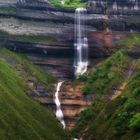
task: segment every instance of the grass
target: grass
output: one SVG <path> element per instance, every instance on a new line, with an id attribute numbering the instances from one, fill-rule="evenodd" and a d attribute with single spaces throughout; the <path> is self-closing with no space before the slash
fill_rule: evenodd
<path id="1" fill-rule="evenodd" d="M 26 92 L 26 87 L 25 87 L 23 79 L 19 76 L 15 70 L 12 66 L 12 65 L 8 64 L 6 59 L 1 58 L 0 61 L 0 125 L 0 139 L 3 140 L 10 140 L 14 139 L 19 140 L 67 140 L 68 138 L 67 134 L 62 130 L 62 127 L 54 117 L 48 110 L 37 103 L 27 96 L 25 90 Z M 31 70 L 35 71 L 34 70 L 34 68 L 28 68 Z M 11 53 L 8 53 L 7 56 L 10 54 L 11 57 Z M 16 55 L 14 53 L 12 57 L 13 57 Z M 17 57 L 16 59 L 20 59 L 16 56 Z M 6 52 L 5 50 L 4 53 Z"/>
<path id="2" fill-rule="evenodd" d="M 27 81 L 28 77 L 35 77 L 36 79 L 35 84 L 41 83 L 45 86 L 48 91 L 52 91 L 51 83 L 52 85 L 56 80 L 53 76 L 45 71 L 42 70 L 42 69 L 35 65 L 26 58 L 26 56 L 19 54 L 17 54 L 6 49 L 0 49 L 0 58 L 5 60 L 6 62 L 12 66 L 15 71 L 18 71 L 16 70 L 20 69 L 23 71 L 20 74 L 20 75 L 26 84 L 26 79 Z"/>
<path id="3" fill-rule="evenodd" d="M 61 0 L 49 0 L 50 2 L 51 3 L 56 6 L 66 8 L 70 8 L 74 9 L 75 8 L 86 7 L 86 3 L 80 0 L 63 0 L 66 2 L 63 4 L 62 5 Z"/>

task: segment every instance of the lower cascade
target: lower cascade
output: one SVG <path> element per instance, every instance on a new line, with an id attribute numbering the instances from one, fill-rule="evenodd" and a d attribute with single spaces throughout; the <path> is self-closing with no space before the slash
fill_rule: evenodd
<path id="1" fill-rule="evenodd" d="M 55 101 L 54 99 L 56 106 L 56 116 L 59 121 L 60 121 L 63 126 L 64 130 L 66 126 L 64 119 L 64 116 L 62 111 L 61 108 L 61 104 L 59 98 L 59 93 L 62 83 L 63 85 L 63 80 L 62 82 L 58 82 L 55 94 Z"/>
<path id="2" fill-rule="evenodd" d="M 88 41 L 86 31 L 86 25 L 85 27 L 86 19 L 86 14 L 87 10 L 84 8 L 77 8 L 75 11 L 75 40 L 74 44 L 75 48 L 75 58 L 74 62 L 75 72 L 75 76 L 77 77 L 83 74 L 87 71 L 88 63 Z"/>

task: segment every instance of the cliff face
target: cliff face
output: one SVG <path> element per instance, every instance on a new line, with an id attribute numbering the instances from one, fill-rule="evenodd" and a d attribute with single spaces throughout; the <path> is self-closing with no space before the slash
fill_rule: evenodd
<path id="1" fill-rule="evenodd" d="M 10 1 L 5 1 L 3 0 L 0 4 L 13 7 L 12 13 L 8 13 L 9 9 L 7 9 L 6 13 L 0 10 L 0 30 L 5 31 L 10 34 L 6 37 L 1 34 L 0 39 L 0 45 L 9 49 L 13 51 L 20 52 L 26 54 L 30 60 L 34 63 L 40 66 L 51 73 L 56 77 L 63 80 L 74 79 L 74 70 L 73 66 L 74 58 L 74 18 L 75 10 L 55 7 L 42 0 L 21 0 L 17 2 L 16 0 Z M 123 38 L 130 35 L 132 31 L 140 31 L 139 10 L 139 2 L 126 1 L 110 0 L 106 6 L 105 0 L 95 1 L 90 2 L 86 12 L 88 13 L 87 20 L 87 27 L 89 47 L 89 68 L 94 67 L 98 64 L 103 60 L 109 56 L 117 49 L 114 45 L 114 42 Z M 67 128 L 71 128 L 74 124 L 74 122 L 80 112 L 88 106 L 91 102 L 92 96 L 84 97 L 81 90 L 83 86 L 83 83 L 80 83 L 80 87 L 76 85 L 75 88 L 71 82 L 65 82 L 63 86 L 60 94 L 60 98 L 62 103 L 62 108 L 64 112 Z M 40 103 L 48 107 L 55 112 L 55 105 L 53 99 L 53 95 L 49 95 L 44 94 L 43 86 L 38 85 L 36 90 L 42 93 L 34 92 L 29 93 L 33 98 L 40 101 Z M 52 41 L 45 40 L 37 41 L 38 40 L 33 41 L 29 39 L 28 40 L 20 39 L 16 38 L 21 35 L 22 36 L 38 36 L 42 35 L 53 36 L 54 40 Z M 111 32 L 98 32 L 104 30 L 108 28 Z M 32 76 L 29 80 L 32 86 Z M 124 32 L 114 32 L 112 31 L 126 31 Z M 51 92 L 54 93 L 55 91 Z"/>
<path id="2" fill-rule="evenodd" d="M 39 42 L 23 41 L 10 38 L 1 39 L 1 46 L 5 47 L 13 51 L 14 51 L 26 54 L 32 61 L 34 63 L 49 71 L 51 73 L 57 77 L 61 79 L 73 79 L 74 77 L 74 69 L 73 65 L 74 61 L 74 48 L 73 33 L 69 34 L 62 39 L 62 38 L 57 37 L 57 41 L 45 41 Z M 115 48 L 114 43 L 114 42 L 119 40 L 127 36 L 131 35 L 131 33 L 122 33 L 118 32 L 114 33 L 108 32 L 94 32 L 90 31 L 88 34 L 89 56 L 89 68 L 94 66 L 100 61 L 111 55 L 117 48 Z"/>
<path id="3" fill-rule="evenodd" d="M 107 26 L 110 30 L 115 31 L 132 31 L 132 30 L 136 31 L 140 31 L 139 11 L 139 2 L 137 1 L 110 1 L 107 3 L 105 3 L 105 0 L 96 1 L 96 0 L 95 1 L 91 1 L 89 2 L 89 6 L 87 8 L 88 14 L 87 19 L 87 23 L 89 30 L 104 30 Z M 45 1 L 41 1 L 37 0 L 35 1 L 28 0 L 24 1 L 17 1 L 19 2 L 13 4 L 12 7 L 14 7 L 16 10 L 14 14 L 9 13 L 9 14 L 0 13 L 1 16 L 10 16 L 14 18 L 14 20 L 21 19 L 27 20 L 44 21 L 49 28 L 46 30 L 42 30 L 42 33 L 45 33 L 44 31 L 48 31 L 46 33 L 63 33 L 68 31 L 67 29 L 73 28 L 74 20 L 74 14 L 75 10 L 74 9 L 70 9 L 55 7 Z M 14 29 L 19 31 L 17 32 L 21 32 L 22 31 L 17 29 L 19 28 Z M 23 25 L 14 25 L 18 27 Z M 52 26 L 53 24 L 53 29 L 50 25 Z M 8 5 L 6 2 L 4 3 Z M 13 24 L 17 24 L 17 22 L 15 23 Z M 29 31 L 30 33 L 30 28 Z"/>
<path id="4" fill-rule="evenodd" d="M 108 0 L 110 1 L 102 0 L 93 0 L 89 2 L 89 6 L 91 10 L 96 9 L 94 10 L 102 12 L 106 10 L 110 13 L 116 13 L 114 12 L 118 13 L 116 12 L 126 14 L 132 13 L 131 14 L 135 13 L 133 14 L 137 13 L 137 15 L 140 9 L 140 4 L 139 0 L 132 1 L 128 0 Z"/>

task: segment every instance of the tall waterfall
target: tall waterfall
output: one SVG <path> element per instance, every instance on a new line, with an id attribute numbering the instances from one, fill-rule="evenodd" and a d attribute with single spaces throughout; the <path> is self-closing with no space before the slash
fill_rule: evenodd
<path id="1" fill-rule="evenodd" d="M 64 82 L 59 82 L 57 85 L 56 91 L 55 94 L 55 101 L 54 99 L 56 106 L 56 116 L 63 126 L 64 130 L 66 126 L 65 124 L 64 117 L 63 113 L 61 109 L 61 104 L 59 98 L 59 93 L 61 86 L 63 83 Z"/>
<path id="2" fill-rule="evenodd" d="M 75 50 L 75 58 L 74 62 L 75 72 L 75 76 L 78 77 L 78 76 L 83 74 L 87 71 L 88 63 L 88 41 L 86 31 L 86 25 L 85 27 L 86 19 L 86 14 L 87 10 L 84 8 L 77 8 L 75 11 L 75 44 L 74 42 Z"/>

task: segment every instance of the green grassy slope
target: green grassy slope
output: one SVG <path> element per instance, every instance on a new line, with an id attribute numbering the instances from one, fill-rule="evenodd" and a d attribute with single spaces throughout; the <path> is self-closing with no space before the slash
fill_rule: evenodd
<path id="1" fill-rule="evenodd" d="M 139 140 L 140 136 L 139 130 L 140 126 L 140 114 L 139 116 L 140 108 L 140 103 L 139 99 L 140 91 L 139 87 L 140 87 L 140 59 L 135 59 L 128 57 L 126 52 L 121 50 L 117 52 L 112 56 L 93 70 L 83 77 L 87 77 L 85 86 L 82 93 L 94 95 L 93 103 L 92 106 L 87 109 L 81 113 L 73 130 L 71 131 L 74 136 L 80 137 L 82 136 L 84 140 L 88 140 L 92 139 L 97 140 L 106 140 L 104 139 L 113 140 Z M 126 86 L 120 91 L 121 95 L 111 101 L 111 98 L 114 93 L 116 89 L 120 90 L 120 88 L 123 83 L 126 83 Z M 133 71 L 130 76 L 129 73 L 130 71 Z"/>
<path id="2" fill-rule="evenodd" d="M 18 74 L 22 79 L 25 82 L 23 83 L 27 83 L 28 78 L 30 77 L 34 77 L 36 80 L 34 81 L 34 85 L 36 85 L 40 83 L 44 85 L 49 92 L 49 90 L 53 91 L 52 90 L 51 84 L 55 82 L 56 80 L 52 75 L 44 71 L 37 66 L 32 64 L 33 63 L 29 61 L 26 57 L 26 56 L 19 54 L 17 56 L 17 54 L 6 49 L 0 49 L 0 59 L 4 60 L 9 64 L 12 66 L 12 67 Z"/>
<path id="3" fill-rule="evenodd" d="M 64 140 L 68 139 L 68 138 L 66 134 L 62 129 L 62 127 L 54 117 L 47 109 L 43 107 L 26 95 L 26 88 L 27 88 L 23 77 L 17 73 L 13 67 L 15 63 L 14 60 L 20 59 L 18 62 L 23 59 L 18 56 L 17 55 L 5 50 L 1 50 L 0 54 L 0 139 L 3 140 L 11 140 L 15 139 L 16 140 Z M 31 71 L 36 75 L 37 75 L 39 79 L 45 81 L 40 75 L 41 75 L 38 69 L 37 69 L 32 65 L 29 69 L 30 73 Z M 30 64 L 27 60 L 24 63 L 24 58 L 22 63 Z M 7 57 L 9 55 L 7 58 L 4 54 L 7 53 Z M 10 58 L 15 57 L 15 59 Z"/>

